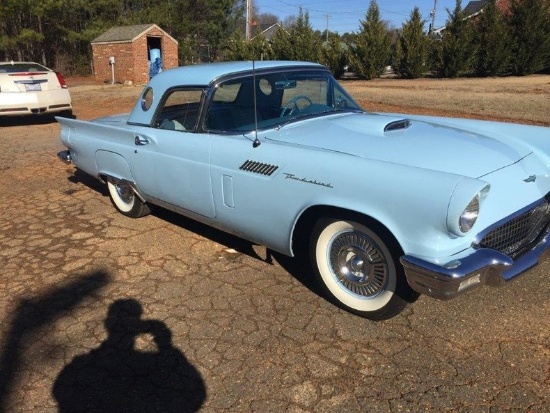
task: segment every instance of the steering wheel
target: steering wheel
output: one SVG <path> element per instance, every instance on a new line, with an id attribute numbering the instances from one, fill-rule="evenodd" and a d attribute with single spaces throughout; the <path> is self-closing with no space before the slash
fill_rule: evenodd
<path id="1" fill-rule="evenodd" d="M 297 95 L 290 100 L 281 111 L 280 117 L 283 117 L 292 114 L 295 110 L 299 113 L 303 112 L 301 111 L 303 110 L 298 107 L 297 102 L 300 100 L 304 100 L 308 102 L 307 106 L 304 106 L 304 108 L 312 104 L 313 103 L 311 99 L 307 96 L 303 95 Z"/>

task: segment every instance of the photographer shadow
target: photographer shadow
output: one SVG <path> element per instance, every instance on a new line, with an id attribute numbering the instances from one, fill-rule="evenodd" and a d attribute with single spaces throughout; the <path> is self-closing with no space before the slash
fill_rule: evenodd
<path id="1" fill-rule="evenodd" d="M 60 413 L 75 412 L 194 412 L 200 408 L 206 397 L 206 388 L 200 373 L 188 362 L 183 353 L 172 345 L 171 332 L 162 321 L 142 319 L 142 307 L 137 301 L 129 299 L 115 301 L 109 308 L 105 324 L 108 335 L 107 339 L 97 348 L 86 354 L 77 356 L 59 374 L 54 384 L 53 394 L 58 404 Z M 144 351 L 136 349 L 136 340 L 141 335 L 151 336 L 157 351 Z"/>

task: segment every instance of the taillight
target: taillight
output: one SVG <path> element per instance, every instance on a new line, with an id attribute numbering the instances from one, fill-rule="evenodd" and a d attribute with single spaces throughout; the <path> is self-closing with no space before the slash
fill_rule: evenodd
<path id="1" fill-rule="evenodd" d="M 55 72 L 58 80 L 61 87 L 65 89 L 68 88 L 66 82 L 64 78 L 59 72 Z"/>

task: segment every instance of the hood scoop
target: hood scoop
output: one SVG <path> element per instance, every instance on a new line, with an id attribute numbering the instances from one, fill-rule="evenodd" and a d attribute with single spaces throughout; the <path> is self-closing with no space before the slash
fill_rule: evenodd
<path id="1" fill-rule="evenodd" d="M 408 119 L 401 119 L 399 120 L 393 121 L 387 124 L 384 128 L 384 132 L 389 132 L 399 130 L 403 130 L 409 128 L 412 122 Z"/>

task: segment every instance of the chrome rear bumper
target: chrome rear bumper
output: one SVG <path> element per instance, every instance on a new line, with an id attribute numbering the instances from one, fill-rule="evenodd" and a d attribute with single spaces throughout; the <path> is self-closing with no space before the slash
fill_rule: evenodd
<path id="1" fill-rule="evenodd" d="M 60 160 L 66 164 L 71 164 L 72 160 L 71 158 L 70 151 L 69 150 L 66 150 L 58 152 L 57 156 Z"/>

